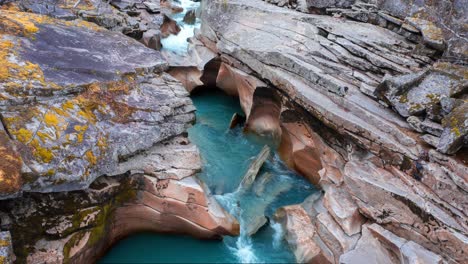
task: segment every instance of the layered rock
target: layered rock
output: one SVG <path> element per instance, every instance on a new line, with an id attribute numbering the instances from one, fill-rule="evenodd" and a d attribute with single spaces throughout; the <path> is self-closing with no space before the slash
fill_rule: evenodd
<path id="1" fill-rule="evenodd" d="M 186 234 L 201 238 L 218 238 L 222 235 L 234 235 L 239 233 L 239 224 L 219 206 L 215 200 L 209 196 L 209 192 L 194 175 L 202 168 L 197 148 L 189 143 L 187 138 L 177 137 L 170 140 L 159 143 L 144 153 L 130 159 L 119 166 L 119 171 L 128 173 L 113 177 L 99 177 L 87 190 L 64 193 L 36 194 L 26 194 L 20 199 L 1 201 L 2 229 L 7 228 L 11 231 L 18 261 L 31 263 L 54 262 L 88 263 L 96 261 L 109 247 L 119 240 L 133 233 L 145 231 Z"/>
<path id="2" fill-rule="evenodd" d="M 322 188 L 326 194 L 322 197 L 312 197 L 302 204 L 282 208 L 277 213 L 277 219 L 285 227 L 286 237 L 299 262 L 338 263 L 344 261 L 356 263 L 368 257 L 393 263 L 415 263 L 427 261 L 463 263 L 467 261 L 465 254 L 468 243 L 465 212 L 467 185 L 466 151 L 463 147 L 467 120 L 463 113 L 466 81 L 465 67 L 447 63 L 435 63 L 444 47 L 430 42 L 422 31 L 426 30 L 423 25 L 411 27 L 404 23 L 400 25 L 420 37 L 415 38 L 396 29 L 398 33 L 370 23 L 360 23 L 337 17 L 301 13 L 259 1 L 202 1 L 202 28 L 194 40 L 220 56 L 212 60 L 221 60 L 216 85 L 229 94 L 238 96 L 247 119 L 254 122 L 253 108 L 260 107 L 273 116 L 268 123 L 281 127 L 280 155 L 289 167 L 294 169 Z M 415 100 L 422 100 L 421 108 L 416 112 L 401 99 L 405 92 Z M 257 90 L 264 98 L 278 96 L 277 104 L 268 105 L 254 101 Z M 339 1 L 314 1 L 326 3 L 333 2 L 336 8 Z M 368 245 L 374 252 L 367 254 L 365 249 Z M 436 142 L 435 147 L 428 145 L 427 141 Z M 442 153 L 456 153 L 452 157 Z"/>
<path id="3" fill-rule="evenodd" d="M 86 263 L 94 262 L 116 241 L 135 232 L 147 231 L 189 234 L 196 237 L 218 239 L 222 236 L 239 234 L 239 224 L 216 203 L 203 183 L 195 177 L 201 166 L 198 150 L 186 138 L 186 129 L 195 121 L 194 107 L 187 93 L 178 81 L 164 72 L 168 65 L 159 52 L 147 48 L 137 41 L 81 20 L 66 21 L 29 13 L 0 10 L 0 58 L 2 66 L 0 70 L 0 182 L 0 228 L 11 232 L 13 247 L 18 263 L 55 263 L 59 262 Z M 0 257 L 13 257 L 0 245 Z"/>
<path id="4" fill-rule="evenodd" d="M 404 0 L 396 1 L 374 0 L 295 0 L 289 1 L 267 0 L 265 1 L 283 7 L 291 8 L 306 13 L 315 13 L 346 17 L 353 20 L 374 24 L 387 28 L 404 36 L 409 40 L 415 42 L 421 41 L 426 45 L 436 49 L 444 53 L 444 58 L 452 62 L 459 62 L 466 63 L 467 59 L 466 39 L 464 36 L 464 25 L 467 21 L 466 17 L 467 7 L 463 1 L 424 1 Z"/>
<path id="5" fill-rule="evenodd" d="M 55 18 L 67 20 L 73 20 L 79 18 L 113 31 L 120 32 L 138 40 L 148 47 L 154 49 L 159 50 L 162 48 L 161 39 L 173 34 L 177 34 L 180 30 L 176 22 L 168 16 L 176 10 L 181 11 L 181 7 L 174 6 L 167 2 L 163 2 L 150 0 L 114 0 L 110 1 L 94 0 L 85 1 L 81 0 L 74 2 L 59 0 L 41 1 L 43 0 L 33 0 L 31 1 L 22 1 L 16 4 L 17 8 L 26 11 L 46 15 Z"/>

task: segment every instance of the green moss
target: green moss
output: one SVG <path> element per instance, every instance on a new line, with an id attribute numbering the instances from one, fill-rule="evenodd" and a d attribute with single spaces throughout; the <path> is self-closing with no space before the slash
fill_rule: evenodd
<path id="1" fill-rule="evenodd" d="M 71 249 L 79 243 L 84 236 L 86 232 L 85 231 L 81 231 L 72 235 L 72 236 L 67 242 L 64 246 L 63 251 L 64 259 L 64 263 L 69 263 L 70 261 L 69 256 L 70 258 L 70 253 Z"/>

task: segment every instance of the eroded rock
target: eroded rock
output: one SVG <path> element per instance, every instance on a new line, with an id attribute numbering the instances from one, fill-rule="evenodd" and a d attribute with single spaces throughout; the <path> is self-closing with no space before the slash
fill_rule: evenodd
<path id="1" fill-rule="evenodd" d="M 189 143 L 187 138 L 177 137 L 156 145 L 145 152 L 131 158 L 120 165 L 120 170 L 130 173 L 111 177 L 100 177 L 86 190 L 64 193 L 40 194 L 26 194 L 21 198 L 0 202 L 1 211 L 14 219 L 10 230 L 14 238 L 13 243 L 20 261 L 26 260 L 32 264 L 45 261 L 79 263 L 95 261 L 109 247 L 122 238 L 136 232 L 147 231 L 186 234 L 201 238 L 218 238 L 223 235 L 239 235 L 239 225 L 235 219 L 224 211 L 195 176 L 202 166 L 197 148 Z M 43 239 L 47 235 L 47 240 Z"/>

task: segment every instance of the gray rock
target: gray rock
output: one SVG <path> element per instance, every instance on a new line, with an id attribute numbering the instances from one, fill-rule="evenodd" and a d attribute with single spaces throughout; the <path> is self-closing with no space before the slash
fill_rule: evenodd
<path id="1" fill-rule="evenodd" d="M 421 139 L 433 147 L 437 148 L 439 144 L 440 138 L 429 134 L 426 134 L 421 136 Z"/>
<path id="2" fill-rule="evenodd" d="M 466 145 L 466 139 L 468 131 L 468 103 L 464 102 L 463 104 L 455 108 L 450 114 L 446 116 L 442 122 L 444 129 L 442 133 L 440 141 L 438 145 L 437 150 L 443 153 L 450 154 L 454 154 L 461 148 Z"/>
<path id="3" fill-rule="evenodd" d="M 86 188 L 99 176 L 113 173 L 121 161 L 149 148 L 159 141 L 181 134 L 194 120 L 194 108 L 188 96 L 179 96 L 185 90 L 177 81 L 168 75 L 160 72 L 168 67 L 160 53 L 118 33 L 99 28 L 93 24 L 81 21 L 67 22 L 60 20 L 41 20 L 39 15 L 21 13 L 2 14 L 1 20 L 10 16 L 36 16 L 38 22 L 34 22 L 37 29 L 33 36 L 8 35 L 16 44 L 7 51 L 16 58 L 5 66 L 12 74 L 1 80 L 0 93 L 0 110 L 3 125 L 10 134 L 13 144 L 12 154 L 16 148 L 21 162 L 15 167 L 1 163 L 0 170 L 9 171 L 12 179 L 19 178 L 19 182 L 13 179 L 7 193 L 0 193 L 0 197 L 5 198 L 13 194 L 12 190 L 34 192 L 51 192 L 76 190 Z M 1 141 L 2 149 L 12 143 Z M 18 65 L 30 65 L 23 68 Z M 17 68 L 23 71 L 13 71 Z"/>
<path id="4" fill-rule="evenodd" d="M 437 137 L 440 137 L 442 133 L 444 128 L 439 124 L 431 121 L 427 119 L 424 120 L 424 121 L 420 123 L 420 126 L 421 130 Z"/>
<path id="5" fill-rule="evenodd" d="M 16 260 L 13 250 L 13 245 L 11 235 L 9 231 L 2 231 L 4 232 L 0 232 L 0 259 L 3 263 L 7 264 L 11 264 L 15 263 L 15 258 Z"/>
<path id="6" fill-rule="evenodd" d="M 422 121 L 417 117 L 415 116 L 411 116 L 406 119 L 406 120 L 411 127 L 412 128 L 416 131 L 422 133 L 423 131 L 421 127 L 421 125 Z"/>
<path id="7" fill-rule="evenodd" d="M 241 182 L 238 188 L 238 190 L 247 190 L 251 187 L 254 182 L 256 178 L 258 173 L 265 162 L 269 157 L 271 152 L 270 148 L 268 146 L 264 146 L 262 150 L 260 152 L 254 159 L 250 165 Z"/>

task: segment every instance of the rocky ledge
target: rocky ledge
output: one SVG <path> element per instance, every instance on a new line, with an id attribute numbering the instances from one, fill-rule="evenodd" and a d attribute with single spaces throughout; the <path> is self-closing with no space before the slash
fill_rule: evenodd
<path id="1" fill-rule="evenodd" d="M 294 250 L 299 262 L 322 263 L 363 263 L 373 259 L 377 263 L 467 263 L 468 233 L 466 209 L 468 204 L 466 138 L 467 117 L 466 112 L 466 66 L 441 60 L 441 48 L 424 39 L 424 31 L 408 27 L 417 38 L 375 24 L 352 21 L 339 16 L 328 16 L 326 12 L 299 12 L 269 4 L 260 0 L 202 1 L 202 28 L 191 41 L 188 59 L 182 62 L 168 55 L 171 68 L 169 72 L 183 83 L 189 91 L 201 85 L 215 85 L 229 94 L 238 96 L 246 117 L 245 130 L 269 136 L 278 141 L 280 154 L 286 163 L 322 189 L 324 194 L 310 197 L 305 203 L 279 209 L 276 218 L 286 228 L 286 239 Z"/>
<path id="2" fill-rule="evenodd" d="M 183 233 L 202 238 L 219 238 L 223 235 L 239 234 L 239 224 L 211 198 L 208 189 L 195 177 L 201 166 L 198 150 L 187 139 L 186 130 L 194 121 L 194 107 L 187 93 L 177 80 L 163 72 L 168 66 L 159 52 L 148 48 L 137 41 L 81 20 L 59 20 L 48 16 L 9 10 L 0 10 L 0 126 L 0 213 L 2 236 L 11 238 L 0 243 L 0 258 L 8 262 L 14 258 L 11 252 L 11 243 L 18 263 L 66 262 L 87 263 L 94 261 L 109 247 L 119 239 L 135 232 L 148 231 Z"/>

